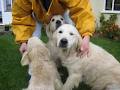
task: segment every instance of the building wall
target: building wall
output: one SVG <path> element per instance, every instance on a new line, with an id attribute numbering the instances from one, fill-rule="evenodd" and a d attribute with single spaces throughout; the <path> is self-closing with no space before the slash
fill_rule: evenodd
<path id="1" fill-rule="evenodd" d="M 105 0 L 90 0 L 92 7 L 94 13 L 96 18 L 96 26 L 99 27 L 99 20 L 101 13 L 105 13 L 104 14 L 107 20 L 108 17 L 109 19 L 110 14 L 113 14 L 108 12 L 107 12 L 104 10 L 105 6 Z M 120 27 L 120 12 L 118 13 L 117 14 L 118 18 L 116 22 Z"/>
<path id="2" fill-rule="evenodd" d="M 3 15 L 3 23 L 4 25 L 11 24 L 12 20 L 12 13 L 10 12 L 4 12 Z"/>
<path id="3" fill-rule="evenodd" d="M 1 0 L 0 1 L 0 13 L 2 11 L 1 4 Z"/>
<path id="4" fill-rule="evenodd" d="M 5 9 L 4 5 L 6 5 L 5 2 L 5 0 L 0 0 L 2 2 L 0 4 L 2 12 L 2 21 L 1 25 L 4 25 L 11 24 L 12 20 L 12 12 L 11 11 L 9 12 L 5 11 Z"/>

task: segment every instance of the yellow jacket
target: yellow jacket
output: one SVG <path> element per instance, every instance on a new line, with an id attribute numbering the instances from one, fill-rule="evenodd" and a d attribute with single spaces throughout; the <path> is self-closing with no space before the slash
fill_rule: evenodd
<path id="1" fill-rule="evenodd" d="M 92 11 L 89 1 L 90 0 L 52 0 L 51 4 L 48 10 L 49 11 L 45 11 L 45 10 L 41 4 L 40 0 L 14 0 L 12 11 L 13 20 L 12 21 L 12 27 L 13 33 L 14 33 L 16 37 L 16 41 L 19 43 L 27 41 L 31 36 L 34 31 L 35 27 L 35 23 L 36 23 L 32 16 L 32 12 L 34 12 L 37 19 L 44 23 L 46 23 L 50 20 L 47 18 L 51 15 L 58 14 L 63 14 L 64 10 L 69 9 L 70 11 L 70 15 L 76 26 L 82 36 L 89 35 L 91 36 L 94 32 L 95 24 L 95 20 Z"/>

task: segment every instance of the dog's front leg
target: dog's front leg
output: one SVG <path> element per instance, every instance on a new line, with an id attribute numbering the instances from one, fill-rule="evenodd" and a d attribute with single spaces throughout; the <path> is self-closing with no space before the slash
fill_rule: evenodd
<path id="1" fill-rule="evenodd" d="M 73 73 L 75 74 L 71 74 L 68 78 L 63 86 L 62 90 L 71 90 L 75 87 L 78 87 L 79 84 L 82 80 L 82 75 L 77 73 Z"/>

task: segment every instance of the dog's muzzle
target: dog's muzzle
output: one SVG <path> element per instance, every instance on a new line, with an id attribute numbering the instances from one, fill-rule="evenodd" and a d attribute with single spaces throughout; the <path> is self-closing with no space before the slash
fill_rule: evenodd
<path id="1" fill-rule="evenodd" d="M 59 47 L 63 48 L 67 48 L 68 44 L 68 40 L 65 38 L 64 38 L 60 40 Z"/>
<path id="2" fill-rule="evenodd" d="M 56 29 L 60 27 L 62 24 L 63 23 L 59 20 L 57 20 L 56 23 Z"/>

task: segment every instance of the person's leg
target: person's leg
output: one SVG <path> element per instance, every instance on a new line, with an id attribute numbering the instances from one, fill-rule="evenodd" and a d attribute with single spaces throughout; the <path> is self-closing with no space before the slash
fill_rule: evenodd
<path id="1" fill-rule="evenodd" d="M 36 24 L 35 31 L 34 31 L 32 36 L 35 37 L 33 36 L 40 38 L 41 34 L 42 24 L 41 22 L 36 21 Z"/>
<path id="2" fill-rule="evenodd" d="M 64 18 L 66 23 L 69 24 L 75 25 L 71 18 L 70 18 L 69 14 L 69 10 L 66 10 L 64 14 L 63 15 Z"/>

